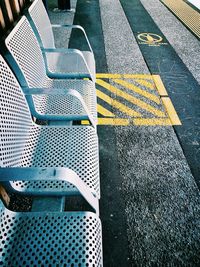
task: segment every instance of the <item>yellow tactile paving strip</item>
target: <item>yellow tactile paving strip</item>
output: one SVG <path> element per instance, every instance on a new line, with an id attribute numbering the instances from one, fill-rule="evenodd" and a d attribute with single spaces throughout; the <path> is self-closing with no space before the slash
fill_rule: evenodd
<path id="1" fill-rule="evenodd" d="M 132 75 L 112 74 L 97 74 L 96 84 L 98 101 L 97 107 L 98 113 L 98 125 L 118 125 L 125 126 L 132 125 L 151 126 L 158 125 L 162 126 L 177 125 L 181 125 L 179 118 L 169 97 L 162 81 L 159 75 L 148 75 L 136 74 Z M 89 121 L 82 121 L 82 124 L 89 124 Z"/>
<path id="2" fill-rule="evenodd" d="M 160 0 L 179 18 L 198 38 L 200 38 L 200 14 L 186 3 L 182 0 Z"/>

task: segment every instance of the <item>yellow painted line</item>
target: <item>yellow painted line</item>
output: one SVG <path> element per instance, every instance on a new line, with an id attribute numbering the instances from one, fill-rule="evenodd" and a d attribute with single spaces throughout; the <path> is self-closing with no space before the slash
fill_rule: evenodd
<path id="1" fill-rule="evenodd" d="M 129 123 L 129 119 L 117 118 L 98 118 L 98 125 L 112 125 L 121 126 L 125 126 L 129 125 L 130 121 Z M 83 125 L 89 125 L 89 121 L 87 120 L 82 120 L 81 123 Z"/>
<path id="2" fill-rule="evenodd" d="M 143 90 L 135 85 L 130 83 L 123 80 L 115 79 L 115 82 L 135 92 L 138 94 L 139 94 L 145 97 L 150 100 L 156 102 L 154 103 L 160 104 L 160 98 L 155 95 L 152 94 L 147 92 L 148 91 Z"/>
<path id="3" fill-rule="evenodd" d="M 100 85 L 106 89 L 125 99 L 132 103 L 149 112 L 157 116 L 158 117 L 165 117 L 165 113 L 159 110 L 144 102 L 122 91 L 115 87 L 110 85 L 110 84 L 105 82 L 105 81 L 98 79 L 97 78 L 96 83 Z"/>
<path id="4" fill-rule="evenodd" d="M 198 36 L 200 39 L 200 14 L 186 3 L 182 0 L 160 0 L 182 21 L 196 36 Z"/>
<path id="5" fill-rule="evenodd" d="M 123 75 L 121 74 L 115 74 L 101 73 L 97 73 L 96 76 L 97 80 L 99 78 L 106 78 L 104 79 L 109 78 L 123 78 Z"/>
<path id="6" fill-rule="evenodd" d="M 129 121 L 128 119 L 112 118 L 98 118 L 98 125 L 112 125 L 121 126 L 125 126 L 129 125 Z"/>
<path id="7" fill-rule="evenodd" d="M 97 89 L 96 90 L 97 97 L 101 98 L 103 100 L 109 104 L 110 105 L 112 105 L 113 99 L 109 96 Z"/>
<path id="8" fill-rule="evenodd" d="M 97 73 L 96 76 L 97 79 L 103 78 L 107 79 L 111 78 L 109 79 L 120 79 L 125 78 L 136 79 L 134 78 L 141 79 L 147 79 L 152 80 L 151 75 L 147 74 L 117 74 L 101 73 Z"/>
<path id="9" fill-rule="evenodd" d="M 98 104 L 97 105 L 97 109 L 98 113 L 106 117 L 115 117 L 115 115 L 111 112 L 102 106 Z"/>
<path id="10" fill-rule="evenodd" d="M 90 124 L 88 120 L 82 120 L 81 123 L 83 125 L 90 125 Z"/>
<path id="11" fill-rule="evenodd" d="M 158 91 L 160 96 L 168 96 L 168 94 L 162 81 L 160 76 L 158 75 L 152 75 L 154 82 Z"/>
<path id="12" fill-rule="evenodd" d="M 151 119 L 145 118 L 135 118 L 137 119 L 133 119 L 133 123 L 134 125 L 149 126 L 171 126 L 172 124 L 169 118 L 149 118 Z"/>
<path id="13" fill-rule="evenodd" d="M 154 84 L 146 80 L 140 79 L 134 79 L 134 81 L 135 81 L 139 84 L 144 86 L 152 90 L 156 89 L 155 88 Z"/>
<path id="14" fill-rule="evenodd" d="M 137 112 L 121 103 L 114 99 L 113 99 L 99 90 L 97 88 L 97 96 L 110 105 L 126 114 L 132 117 L 142 117 L 142 114 L 138 112 Z"/>
<path id="15" fill-rule="evenodd" d="M 163 97 L 161 98 L 166 109 L 172 125 L 182 125 L 180 120 L 179 119 L 179 118 L 173 105 L 169 97 Z"/>

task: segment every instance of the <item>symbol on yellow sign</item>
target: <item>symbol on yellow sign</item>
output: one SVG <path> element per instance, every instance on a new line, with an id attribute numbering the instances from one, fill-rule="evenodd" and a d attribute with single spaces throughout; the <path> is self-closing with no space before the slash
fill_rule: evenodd
<path id="1" fill-rule="evenodd" d="M 160 36 L 156 34 L 152 33 L 139 33 L 141 34 L 137 34 L 139 35 L 137 36 L 140 41 L 139 44 L 146 44 L 152 46 L 158 46 L 162 44 L 167 44 L 162 42 L 163 40 L 164 39 Z"/>

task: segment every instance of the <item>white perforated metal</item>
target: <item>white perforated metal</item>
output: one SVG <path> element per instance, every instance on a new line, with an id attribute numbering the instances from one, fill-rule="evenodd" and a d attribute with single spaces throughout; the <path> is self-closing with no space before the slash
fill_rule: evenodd
<path id="1" fill-rule="evenodd" d="M 36 88 L 55 88 L 75 89 L 77 91 L 81 94 L 92 116 L 96 119 L 97 115 L 96 104 L 96 97 L 95 86 L 93 82 L 84 80 L 62 80 L 50 79 L 46 74 L 45 63 L 37 40 L 35 36 L 29 23 L 25 17 L 22 18 L 9 35 L 6 39 L 6 45 L 16 61 L 22 72 L 29 87 Z M 55 97 L 38 96 L 34 96 L 34 103 L 37 111 L 42 114 L 60 115 L 61 114 L 65 115 L 72 114 L 85 114 L 82 107 L 77 99 L 69 96 L 62 96 L 58 102 L 58 96 L 55 102 Z M 64 100 L 64 104 L 69 106 L 62 105 Z"/>
<path id="2" fill-rule="evenodd" d="M 98 197 L 100 193 L 99 188 L 98 145 L 97 135 L 92 127 L 73 126 L 69 127 L 46 127 L 38 126 L 33 124 L 27 107 L 26 101 L 20 88 L 16 80 L 1 56 L 0 57 L 0 70 L 2 75 L 0 77 L 0 112 L 1 119 L 0 126 L 1 149 L 0 158 L 1 166 L 4 167 L 14 166 L 29 167 L 68 167 L 75 171 L 79 176 Z M 56 182 L 45 182 L 39 181 L 37 182 L 13 182 L 12 184 L 15 189 L 23 192 L 30 193 L 46 192 L 50 193 L 52 187 L 54 192 L 57 191 L 77 191 L 74 187 L 68 183 Z"/>
<path id="3" fill-rule="evenodd" d="M 25 147 L 25 143 L 29 141 L 29 133 L 32 127 L 30 115 L 27 106 L 26 101 L 18 83 L 9 69 L 7 65 L 0 55 L 0 143 L 0 164 L 4 166 L 19 166 L 21 163 L 21 156 L 23 152 Z"/>
<path id="4" fill-rule="evenodd" d="M 36 38 L 29 23 L 25 17 L 22 17 L 21 19 L 6 39 L 6 44 L 11 53 L 12 54 L 23 73 L 29 87 L 42 87 L 46 78 L 47 80 L 45 65 L 40 47 Z"/>
<path id="5" fill-rule="evenodd" d="M 82 55 L 85 60 L 85 61 L 81 58 L 79 53 L 77 54 L 73 52 L 66 51 L 65 53 L 53 52 L 55 53 L 47 53 L 45 54 L 47 62 L 49 72 L 52 74 L 57 73 L 61 74 L 72 73 L 77 75 L 77 77 L 81 75 L 84 77 L 85 74 L 85 77 L 88 73 L 88 69 L 87 66 L 89 66 L 91 72 L 94 76 L 95 78 L 95 70 L 96 72 L 95 66 L 95 62 L 93 54 L 90 52 L 81 52 Z"/>
<path id="6" fill-rule="evenodd" d="M 55 48 L 54 37 L 50 21 L 48 15 L 46 11 L 43 3 L 42 0 L 35 0 L 29 9 L 29 13 L 31 17 L 40 36 L 40 37 L 43 47 L 48 48 Z M 45 24 L 44 22 L 45 20 Z"/>
<path id="7" fill-rule="evenodd" d="M 48 114 L 61 115 L 72 114 L 78 114 L 82 115 L 86 114 L 85 111 L 79 101 L 75 98 L 71 96 L 54 96 L 43 95 L 39 96 L 33 96 L 34 104 L 37 112 L 43 115 Z M 80 82 L 77 80 L 51 80 L 45 87 L 49 86 L 49 88 L 63 88 L 68 88 L 73 89 L 79 92 L 82 96 L 88 108 L 94 119 L 97 119 L 97 103 L 94 85 L 91 81 L 84 80 Z"/>
<path id="8" fill-rule="evenodd" d="M 43 266 L 68 267 L 87 267 L 98 267 L 103 266 L 102 261 L 101 221 L 93 213 L 87 212 L 74 212 L 52 213 L 42 212 L 44 213 L 34 212 L 15 213 L 3 208 L 0 210 L 0 240 L 1 244 L 0 253 L 0 266 L 5 267 L 34 267 Z"/>

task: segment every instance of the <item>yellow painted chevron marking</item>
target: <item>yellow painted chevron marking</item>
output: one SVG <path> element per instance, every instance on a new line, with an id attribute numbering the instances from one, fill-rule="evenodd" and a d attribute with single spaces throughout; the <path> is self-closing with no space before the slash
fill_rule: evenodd
<path id="1" fill-rule="evenodd" d="M 133 84 L 127 82 L 123 80 L 115 79 L 114 81 L 119 84 L 137 93 L 138 94 L 139 94 L 153 101 L 158 104 L 160 104 L 160 98 L 155 95 L 152 94 L 147 92 L 147 91 L 141 89 Z"/>
<path id="2" fill-rule="evenodd" d="M 117 125 L 115 126 L 119 125 L 117 126 L 121 125 L 119 126 L 125 126 L 129 125 L 129 120 L 127 119 L 111 118 L 98 118 L 98 125 Z"/>
<path id="3" fill-rule="evenodd" d="M 113 99 L 99 90 L 97 88 L 97 96 L 110 105 L 126 114 L 130 115 L 128 116 L 137 117 L 142 117 L 142 114 L 138 112 L 137 112 L 121 103 L 114 99 Z"/>
<path id="4" fill-rule="evenodd" d="M 98 125 L 107 125 L 126 126 L 130 124 L 129 120 L 127 119 L 110 118 L 98 118 Z M 88 125 L 90 124 L 88 120 L 82 120 L 81 123 L 83 125 Z"/>
<path id="5" fill-rule="evenodd" d="M 101 73 L 97 73 L 96 76 L 97 79 L 103 78 L 108 79 L 121 79 L 126 78 L 133 79 L 137 78 L 138 79 L 147 79 L 152 80 L 152 79 L 151 75 L 147 74 L 113 74 Z"/>
<path id="6" fill-rule="evenodd" d="M 90 124 L 88 120 L 82 120 L 81 123 L 83 125 L 90 125 Z"/>
<path id="7" fill-rule="evenodd" d="M 150 82 L 146 80 L 136 78 L 136 79 L 133 80 L 135 81 L 139 84 L 144 86 L 152 90 L 155 90 L 155 88 L 154 84 L 153 84 Z"/>
<path id="8" fill-rule="evenodd" d="M 154 82 L 158 91 L 160 96 L 168 96 L 168 94 L 162 81 L 160 76 L 158 75 L 152 75 Z"/>
<path id="9" fill-rule="evenodd" d="M 175 109 L 169 97 L 163 97 L 161 98 L 167 111 L 169 117 L 171 121 L 171 124 L 174 125 L 182 125 L 181 121 L 180 121 Z"/>
<path id="10" fill-rule="evenodd" d="M 157 109 L 142 101 L 124 92 L 102 80 L 98 79 L 97 78 L 96 83 L 100 85 L 106 89 L 114 93 L 130 102 L 151 113 L 157 116 L 158 117 L 165 117 L 165 113 Z"/>
<path id="11" fill-rule="evenodd" d="M 101 73 L 97 73 L 96 76 L 97 79 L 102 78 L 106 78 L 104 79 L 109 78 L 117 78 L 115 79 L 119 78 L 122 78 L 123 76 L 123 74 L 113 74 Z"/>
<path id="12" fill-rule="evenodd" d="M 109 96 L 97 89 L 96 90 L 97 97 L 101 98 L 103 100 L 109 104 L 110 105 L 112 105 L 113 99 Z"/>
<path id="13" fill-rule="evenodd" d="M 102 106 L 98 104 L 97 105 L 97 109 L 98 113 L 106 117 L 115 117 L 115 115 L 111 112 Z"/>
<path id="14" fill-rule="evenodd" d="M 168 118 L 157 118 L 159 119 L 155 118 L 136 118 L 132 120 L 134 125 L 146 126 L 144 125 L 149 126 L 156 126 L 154 125 L 161 126 L 170 126 L 172 125 L 170 119 Z"/>

